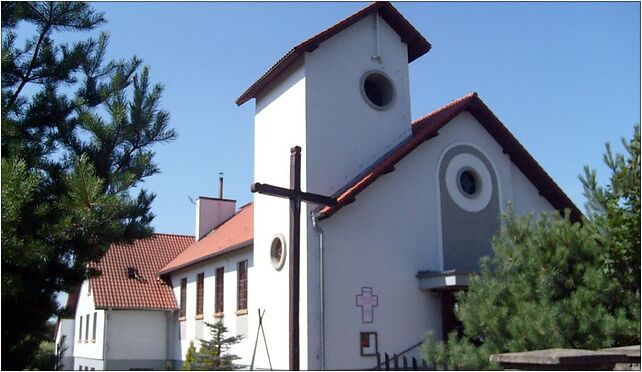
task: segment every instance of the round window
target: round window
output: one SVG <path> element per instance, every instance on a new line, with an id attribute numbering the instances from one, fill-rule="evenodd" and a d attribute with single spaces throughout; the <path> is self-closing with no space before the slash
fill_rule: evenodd
<path id="1" fill-rule="evenodd" d="M 466 196 L 472 198 L 478 195 L 481 187 L 479 176 L 473 169 L 469 168 L 464 168 L 459 171 L 458 181 L 458 185 L 461 192 Z"/>
<path id="2" fill-rule="evenodd" d="M 394 101 L 395 95 L 394 87 L 391 81 L 383 72 L 377 71 L 366 72 L 362 78 L 361 85 L 361 91 L 364 98 L 369 105 L 378 110 L 384 110 L 391 106 Z"/>
<path id="3" fill-rule="evenodd" d="M 284 238 L 280 235 L 278 235 L 273 238 L 270 249 L 270 254 L 271 262 L 273 266 L 276 270 L 281 270 L 284 265 L 286 253 L 285 248 L 285 243 Z"/>
<path id="4" fill-rule="evenodd" d="M 493 183 L 490 171 L 481 159 L 470 153 L 463 152 L 456 155 L 448 161 L 445 174 L 445 183 L 448 193 L 457 206 L 468 212 L 478 212 L 484 209 L 489 203 L 493 193 Z"/>

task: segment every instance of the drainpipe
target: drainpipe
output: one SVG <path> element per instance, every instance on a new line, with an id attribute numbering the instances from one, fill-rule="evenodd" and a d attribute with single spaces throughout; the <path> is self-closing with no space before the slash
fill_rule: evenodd
<path id="1" fill-rule="evenodd" d="M 173 317 L 175 313 L 175 309 L 171 311 L 166 311 L 166 332 L 165 339 L 166 337 L 165 348 L 165 361 L 172 360 L 170 356 L 171 347 L 170 340 L 174 339 L 173 335 L 170 335 L 171 329 L 171 324 L 173 324 Z"/>
<path id="2" fill-rule="evenodd" d="M 312 213 L 312 219 L 313 227 L 319 235 L 319 269 L 320 291 L 320 320 L 321 324 L 320 331 L 320 356 L 321 370 L 325 370 L 325 320 L 324 309 L 325 305 L 324 286 L 324 233 L 318 224 L 318 215 Z"/>
<path id="3" fill-rule="evenodd" d="M 104 319 L 103 340 L 103 370 L 107 370 L 107 362 L 108 342 L 107 344 L 108 338 L 108 323 L 110 316 L 111 318 L 111 313 L 112 309 L 110 308 L 105 310 Z"/>

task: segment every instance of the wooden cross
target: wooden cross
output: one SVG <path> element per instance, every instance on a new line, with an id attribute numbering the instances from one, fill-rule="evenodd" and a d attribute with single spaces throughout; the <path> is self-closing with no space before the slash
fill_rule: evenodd
<path id="1" fill-rule="evenodd" d="M 299 370 L 299 329 L 300 267 L 300 221 L 301 201 L 325 205 L 334 205 L 338 202 L 333 198 L 321 195 L 301 191 L 301 150 L 300 146 L 291 147 L 290 168 L 290 189 L 266 184 L 256 183 L 252 184 L 251 192 L 290 199 L 290 245 L 289 276 L 289 359 L 289 370 Z"/>

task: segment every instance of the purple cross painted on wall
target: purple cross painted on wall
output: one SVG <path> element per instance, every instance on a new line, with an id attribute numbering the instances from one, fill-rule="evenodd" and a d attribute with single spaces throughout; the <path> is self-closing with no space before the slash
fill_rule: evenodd
<path id="1" fill-rule="evenodd" d="M 362 307 L 362 323 L 373 323 L 373 313 L 374 307 L 378 307 L 378 296 L 373 294 L 373 289 L 370 287 L 362 287 L 361 294 L 356 295 L 356 306 Z"/>

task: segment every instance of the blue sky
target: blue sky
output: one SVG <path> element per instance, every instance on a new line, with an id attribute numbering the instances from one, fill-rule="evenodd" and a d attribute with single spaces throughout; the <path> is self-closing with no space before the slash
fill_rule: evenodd
<path id="1" fill-rule="evenodd" d="M 581 209 L 585 203 L 578 177 L 585 163 L 596 169 L 604 182 L 609 171 L 601 164 L 605 141 L 619 144 L 619 137 L 630 137 L 634 124 L 640 122 L 640 3 L 439 3 L 402 2 L 393 4 L 433 46 L 430 52 L 412 63 L 410 68 L 412 117 L 416 118 L 475 90 L 515 136 Z M 151 79 L 166 86 L 162 104 L 171 114 L 171 124 L 179 133 L 178 141 L 154 148 L 162 173 L 149 178 L 144 187 L 158 194 L 152 210 L 156 215 L 153 225 L 157 232 L 189 234 L 194 233 L 194 206 L 188 197 L 216 196 L 218 172 L 225 172 L 225 197 L 237 199 L 239 207 L 253 199 L 248 187 L 253 181 L 253 100 L 238 108 L 233 101 L 286 52 L 295 45 L 363 8 L 368 3 L 222 3 L 103 2 L 91 4 L 109 19 L 100 30 L 111 33 L 109 57 L 125 59 L 137 54 L 151 69 Z"/>

